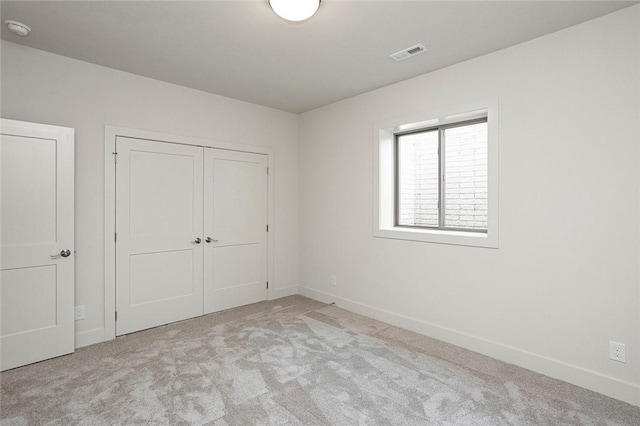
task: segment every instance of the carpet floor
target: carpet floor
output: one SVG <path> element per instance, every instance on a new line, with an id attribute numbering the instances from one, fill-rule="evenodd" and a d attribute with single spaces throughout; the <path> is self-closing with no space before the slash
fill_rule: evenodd
<path id="1" fill-rule="evenodd" d="M 209 315 L 120 337 L 115 340 L 80 349 L 73 354 L 0 373 L 0 424 L 5 425 L 49 424 L 70 425 L 161 424 L 264 425 L 292 424 L 319 425 L 640 425 L 640 409 L 593 392 L 447 344 L 299 296 L 294 296 Z"/>

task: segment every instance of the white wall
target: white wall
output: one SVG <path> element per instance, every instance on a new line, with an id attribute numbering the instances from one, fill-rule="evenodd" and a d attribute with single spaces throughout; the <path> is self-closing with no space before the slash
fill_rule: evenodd
<path id="1" fill-rule="evenodd" d="M 86 306 L 86 319 L 76 322 L 76 345 L 83 345 L 102 340 L 104 320 L 104 124 L 232 142 L 272 147 L 275 151 L 275 216 L 269 234 L 275 239 L 273 295 L 278 296 L 295 293 L 298 279 L 297 262 L 297 208 L 298 115 L 291 114 L 142 77 L 2 41 L 1 50 L 1 115 L 6 118 L 72 127 L 76 132 L 76 304 Z"/>
<path id="2" fill-rule="evenodd" d="M 275 236 L 275 272 L 277 295 L 294 291 L 300 266 L 300 292 L 446 340 L 640 405 L 640 299 L 639 295 L 640 235 L 640 104 L 640 5 L 527 43 L 306 113 L 302 117 L 121 72 L 1 41 L 1 117 L 76 128 L 76 301 L 86 306 L 87 319 L 77 322 L 78 343 L 98 341 L 103 325 L 103 234 L 104 124 L 273 147 L 276 153 Z M 413 114 L 441 105 L 454 105 L 496 96 L 500 98 L 500 128 L 501 242 L 498 250 L 372 238 L 372 171 L 373 123 L 377 120 Z M 608 360 L 608 340 L 626 342 L 628 361 L 625 365 Z M 330 274 L 337 274 L 338 287 L 330 287 Z"/>
<path id="3" fill-rule="evenodd" d="M 300 293 L 403 326 L 640 405 L 639 186 L 640 96 L 640 6 L 636 6 L 529 42 L 311 111 L 301 116 L 300 167 Z M 372 237 L 373 124 L 379 120 L 415 114 L 444 105 L 461 104 L 497 96 L 499 100 L 500 168 L 500 249 L 490 249 L 376 238 Z M 626 343 L 627 364 L 608 360 L 609 340 Z M 331 274 L 337 275 L 337 287 L 330 287 Z"/>

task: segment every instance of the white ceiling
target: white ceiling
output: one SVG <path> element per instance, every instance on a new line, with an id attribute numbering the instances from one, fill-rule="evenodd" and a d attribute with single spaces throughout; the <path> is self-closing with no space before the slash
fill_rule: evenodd
<path id="1" fill-rule="evenodd" d="M 296 113 L 302 112 L 538 37 L 638 3 L 634 1 L 358 1 L 324 0 L 318 13 L 311 19 L 302 23 L 289 23 L 277 17 L 270 9 L 266 0 L 238 0 L 234 1 L 123 1 L 1 1 L 2 20 L 9 19 L 24 22 L 33 29 L 30 37 L 21 38 L 9 33 L 3 24 L 1 35 L 3 39 L 89 62 L 229 97 Z M 424 44 L 429 51 L 402 62 L 395 62 L 388 55 L 418 43 Z"/>

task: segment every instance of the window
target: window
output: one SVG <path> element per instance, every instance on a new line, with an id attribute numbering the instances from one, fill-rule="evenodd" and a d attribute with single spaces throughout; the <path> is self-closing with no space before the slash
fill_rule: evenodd
<path id="1" fill-rule="evenodd" d="M 395 135 L 396 184 L 396 211 L 395 222 L 396 226 L 419 227 L 446 230 L 462 230 L 474 232 L 486 232 L 488 227 L 487 212 L 488 206 L 487 119 L 482 119 L 457 123 L 402 133 Z"/>
<path id="2" fill-rule="evenodd" d="M 498 103 L 496 98 L 442 110 L 429 112 L 416 116 L 376 122 L 374 146 L 374 212 L 373 234 L 377 237 L 494 248 L 498 247 L 499 192 L 498 187 Z"/>

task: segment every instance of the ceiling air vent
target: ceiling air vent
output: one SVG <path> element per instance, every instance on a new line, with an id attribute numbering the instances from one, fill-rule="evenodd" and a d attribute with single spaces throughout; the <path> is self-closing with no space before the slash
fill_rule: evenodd
<path id="1" fill-rule="evenodd" d="M 397 61 L 401 61 L 409 58 L 418 54 L 425 52 L 427 49 L 421 44 L 417 44 L 390 55 L 390 57 Z"/>

